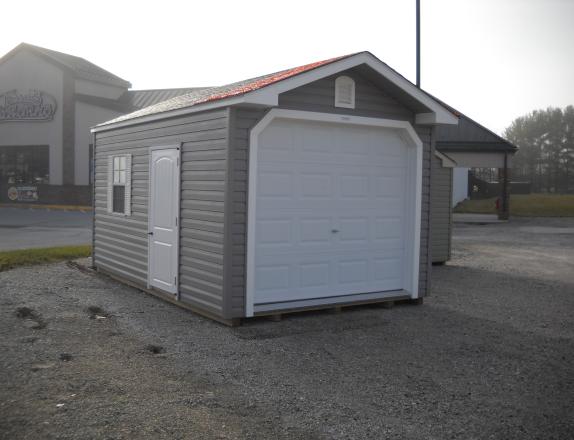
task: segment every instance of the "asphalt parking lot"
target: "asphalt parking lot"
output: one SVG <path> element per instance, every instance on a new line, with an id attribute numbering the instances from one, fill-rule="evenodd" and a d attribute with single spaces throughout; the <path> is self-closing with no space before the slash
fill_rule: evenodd
<path id="1" fill-rule="evenodd" d="M 113 281 L 64 263 L 0 272 L 0 439 L 11 439 L 365 439 L 570 439 L 574 426 L 574 219 L 515 219 L 506 224 L 455 226 L 453 261 L 433 270 L 433 295 L 421 306 L 397 306 L 391 310 L 363 306 L 336 314 L 317 312 L 289 316 L 280 322 L 258 319 L 230 329 Z"/>
<path id="2" fill-rule="evenodd" d="M 91 211 L 87 210 L 72 211 L 48 209 L 33 209 L 0 207 L 0 251 L 20 249 L 72 245 L 91 244 L 91 226 L 92 218 Z"/>

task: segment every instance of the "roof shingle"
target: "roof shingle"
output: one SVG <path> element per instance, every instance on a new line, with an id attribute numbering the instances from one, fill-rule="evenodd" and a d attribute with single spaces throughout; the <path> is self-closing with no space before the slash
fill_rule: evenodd
<path id="1" fill-rule="evenodd" d="M 191 92 L 181 95 L 172 98 L 119 117 L 98 125 L 102 126 L 150 115 L 194 106 L 200 104 L 219 100 L 248 93 L 297 75 L 334 62 L 348 57 L 352 55 L 347 55 L 339 57 L 333 58 L 300 66 L 261 76 L 217 87 L 193 89 Z"/>

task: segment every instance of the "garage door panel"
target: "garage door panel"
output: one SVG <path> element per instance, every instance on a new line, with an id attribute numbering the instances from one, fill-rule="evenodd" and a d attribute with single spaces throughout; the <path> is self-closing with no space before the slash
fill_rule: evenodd
<path id="1" fill-rule="evenodd" d="M 343 174 L 339 176 L 338 183 L 339 193 L 342 198 L 357 198 L 366 199 L 369 195 L 371 188 L 370 180 L 369 176 L 365 176 L 364 174 Z"/>
<path id="2" fill-rule="evenodd" d="M 260 304 L 400 289 L 404 287 L 405 238 L 408 149 L 400 135 L 395 130 L 321 123 L 281 120 L 273 123 L 261 133 L 257 162 L 255 265 L 254 271 L 255 303 Z"/>
<path id="3" fill-rule="evenodd" d="M 387 175 L 379 175 L 373 179 L 374 189 L 375 196 L 380 197 L 404 197 L 404 190 L 406 185 L 406 181 L 404 175 L 406 174 L 406 170 L 402 175 L 393 176 Z"/>
<path id="4" fill-rule="evenodd" d="M 333 227 L 332 218 L 326 217 L 321 218 L 301 218 L 298 223 L 298 229 L 299 233 L 298 236 L 300 245 L 304 246 L 315 245 L 330 246 L 332 239 L 332 231 Z"/>
<path id="5" fill-rule="evenodd" d="M 302 198 L 332 198 L 334 195 L 334 186 L 333 184 L 334 176 L 326 173 L 308 172 L 298 173 L 298 182 L 300 186 L 300 191 L 298 192 Z M 297 191 L 292 195 L 297 196 Z"/>
<path id="6" fill-rule="evenodd" d="M 328 288 L 330 284 L 331 272 L 330 262 L 308 262 L 310 263 L 303 264 L 299 266 L 299 284 L 301 288 Z"/>
<path id="7" fill-rule="evenodd" d="M 377 217 L 374 222 L 374 238 L 377 240 L 393 238 L 397 237 L 401 240 L 404 236 L 404 224 L 400 217 Z"/>
<path id="8" fill-rule="evenodd" d="M 337 147 L 334 152 L 346 156 L 362 157 L 364 161 L 372 154 L 374 149 L 371 134 L 363 129 L 358 127 L 338 127 L 335 131 L 337 140 L 336 145 Z"/>
<path id="9" fill-rule="evenodd" d="M 291 269 L 289 265 L 281 265 L 277 264 L 273 265 L 266 265 L 260 264 L 256 270 L 256 278 L 258 283 L 257 287 L 259 292 L 266 292 L 270 291 L 272 292 L 284 289 L 288 290 L 291 284 L 290 279 Z M 271 293 L 264 296 L 270 295 L 274 295 Z"/>
<path id="10" fill-rule="evenodd" d="M 265 149 L 262 149 L 261 153 L 265 154 L 266 151 L 272 151 L 279 152 L 279 154 L 288 154 L 294 149 L 296 133 L 292 128 L 292 124 L 286 121 L 277 120 L 260 134 L 260 142 L 265 145 Z"/>
<path id="11" fill-rule="evenodd" d="M 318 153 L 324 156 L 329 156 L 333 150 L 333 146 L 336 142 L 336 133 L 332 130 L 327 129 L 321 124 L 305 124 L 300 131 L 298 129 L 298 138 L 299 144 L 296 148 L 305 155 L 305 153 Z"/>
<path id="12" fill-rule="evenodd" d="M 280 198 L 291 197 L 294 189 L 293 182 L 293 173 L 285 172 L 276 172 L 262 171 L 259 176 L 258 183 L 258 197 Z"/>
<path id="13" fill-rule="evenodd" d="M 354 259 L 352 260 L 345 260 L 339 261 L 337 265 L 338 283 L 341 284 L 352 284 L 363 283 L 369 279 L 369 261 L 366 259 Z"/>
<path id="14" fill-rule="evenodd" d="M 261 247 L 278 246 L 291 246 L 293 241 L 292 228 L 293 223 L 288 219 L 281 218 L 283 219 L 271 219 L 258 221 L 256 233 L 257 235 L 257 241 Z"/>
<path id="15" fill-rule="evenodd" d="M 393 289 L 401 288 L 402 279 L 396 274 L 401 274 L 403 263 L 401 259 L 390 258 L 384 259 L 377 259 L 372 261 L 372 268 L 375 280 L 384 282 Z"/>
<path id="16" fill-rule="evenodd" d="M 368 217 L 361 216 L 363 217 L 354 217 L 340 218 L 338 222 L 338 229 L 334 229 L 336 235 L 332 240 L 346 243 L 359 243 L 365 246 L 368 242 L 370 237 L 370 222 Z"/>

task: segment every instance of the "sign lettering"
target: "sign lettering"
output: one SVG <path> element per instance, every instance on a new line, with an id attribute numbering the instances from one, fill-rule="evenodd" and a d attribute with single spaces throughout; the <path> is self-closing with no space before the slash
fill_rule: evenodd
<path id="1" fill-rule="evenodd" d="M 15 89 L 0 95 L 0 122 L 19 121 L 48 121 L 52 120 L 56 109 L 56 101 L 54 97 L 42 91 L 35 89 L 31 89 L 26 92 L 22 92 Z"/>

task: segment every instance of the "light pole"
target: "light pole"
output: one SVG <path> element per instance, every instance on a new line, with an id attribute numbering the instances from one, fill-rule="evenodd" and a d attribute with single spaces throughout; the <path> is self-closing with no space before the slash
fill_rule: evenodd
<path id="1" fill-rule="evenodd" d="M 420 88 L 421 83 L 420 82 L 420 0 L 416 0 L 416 86 Z"/>

